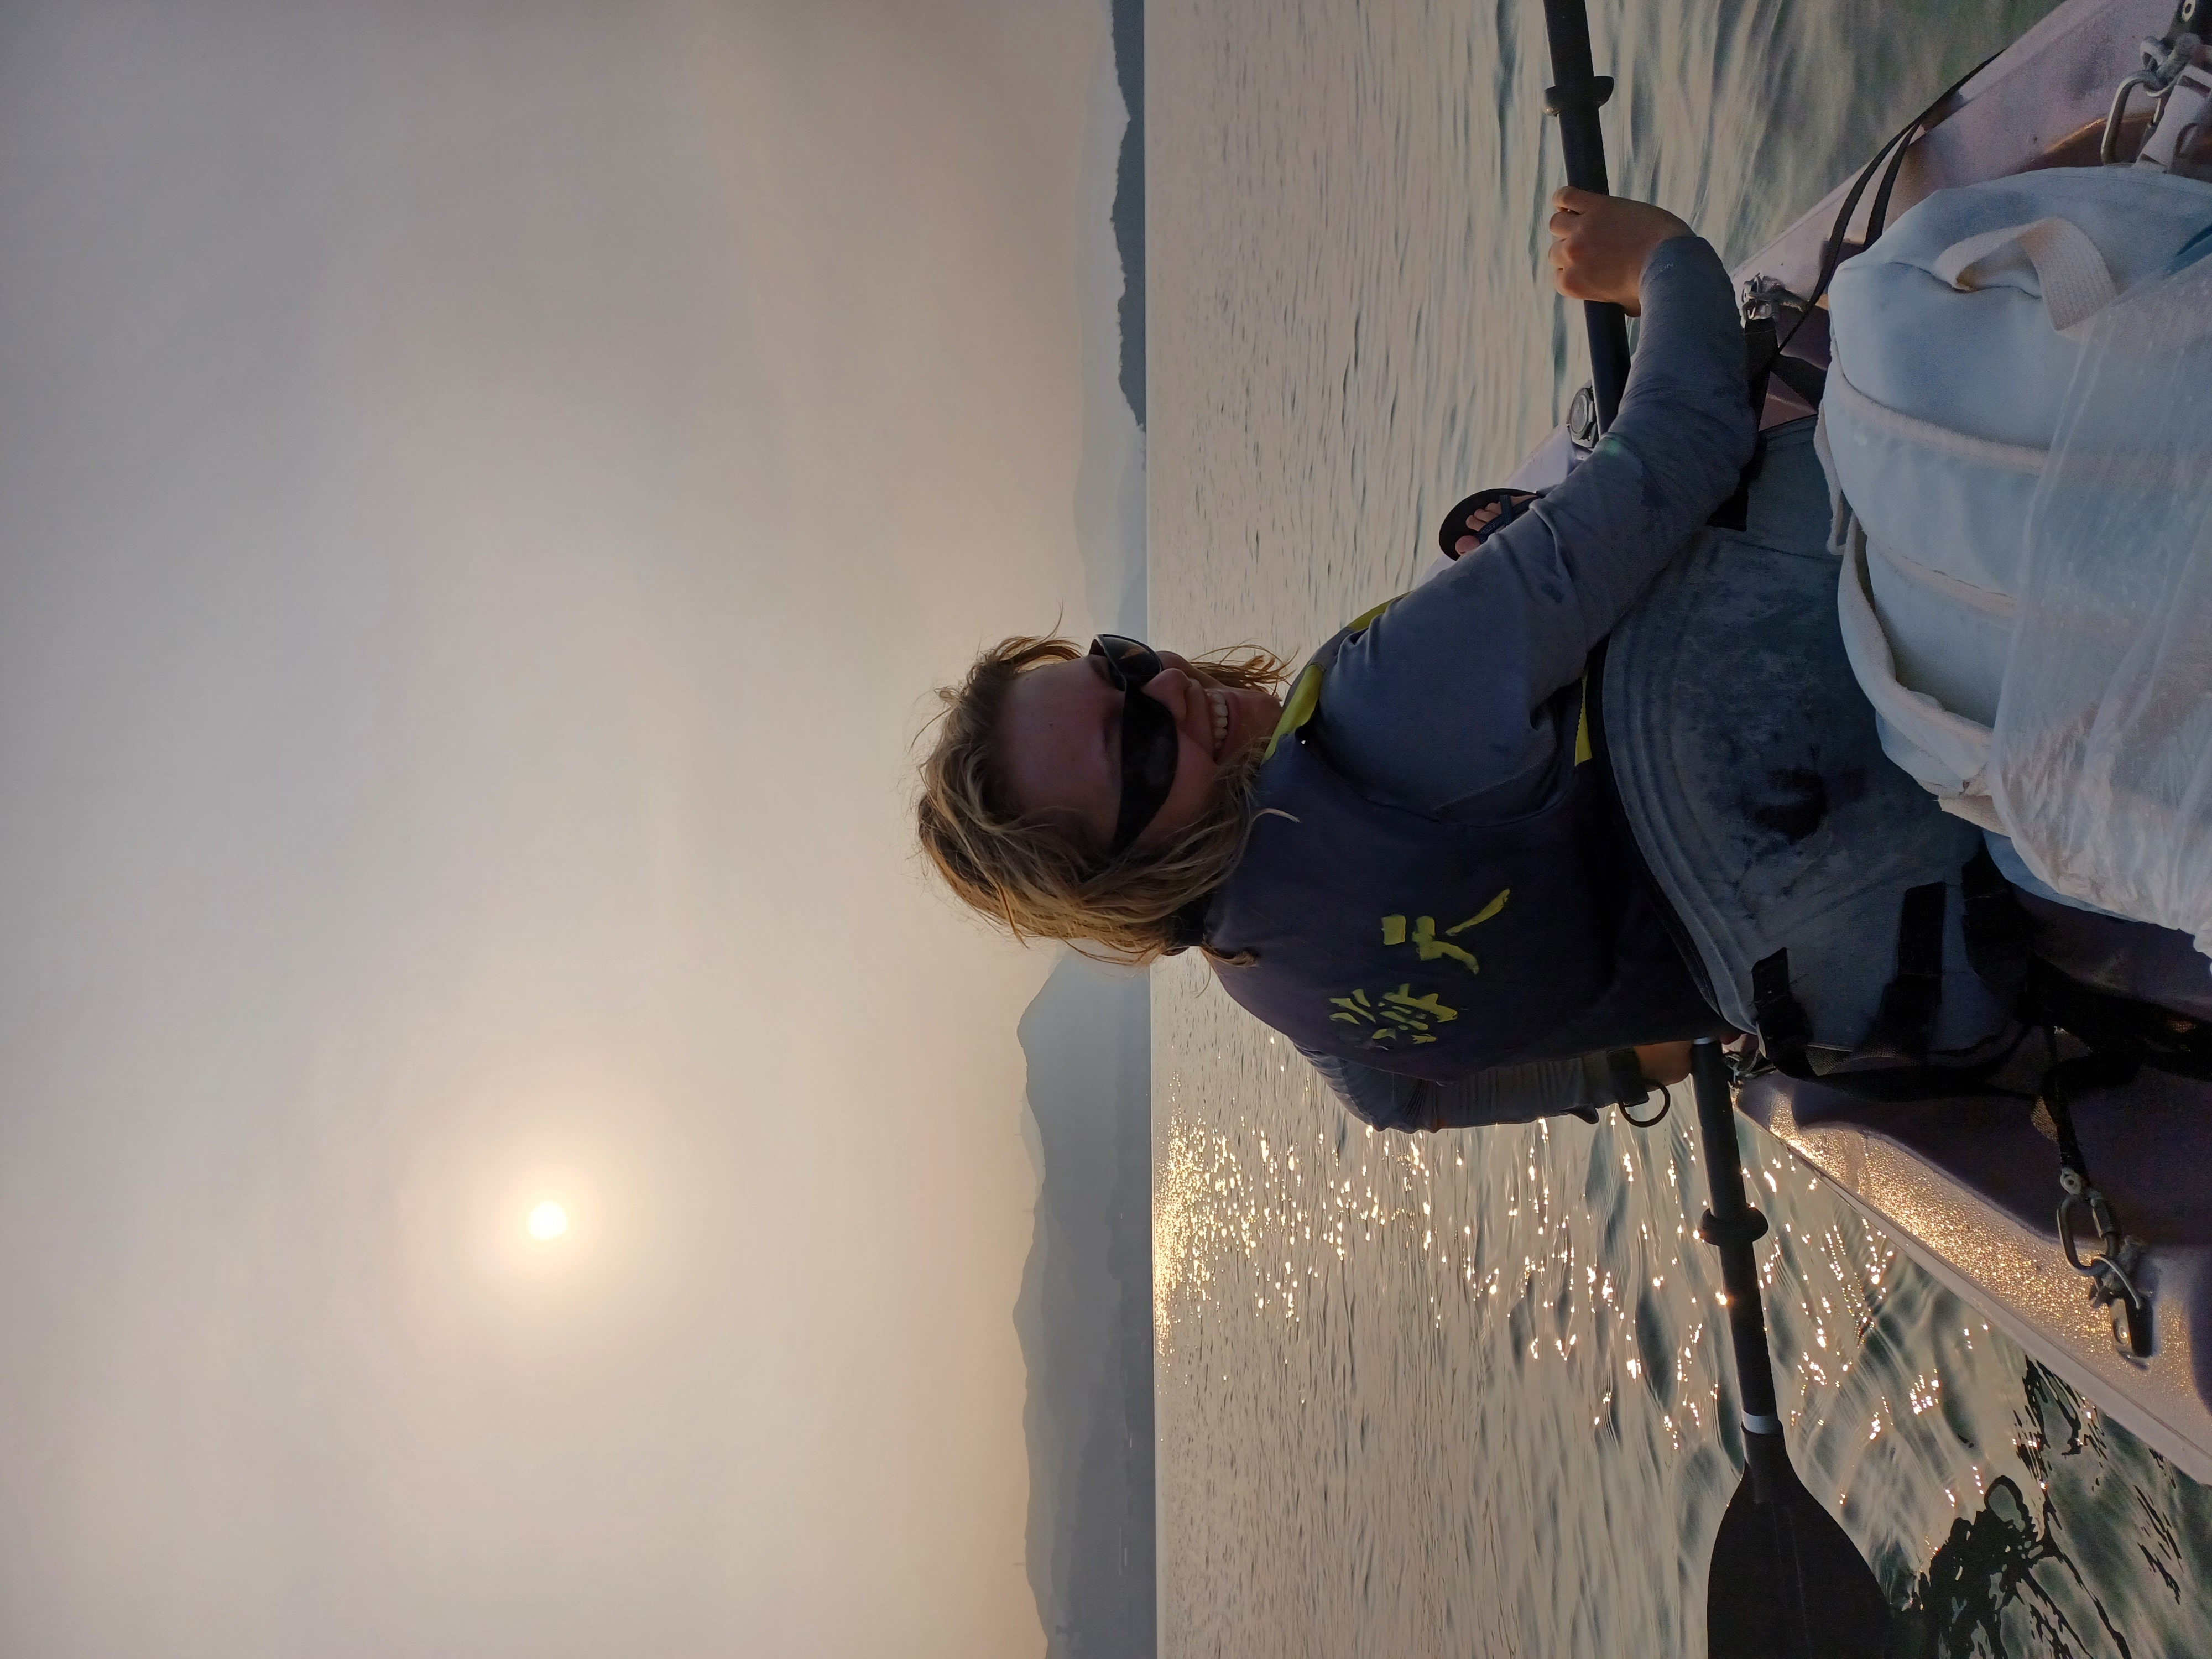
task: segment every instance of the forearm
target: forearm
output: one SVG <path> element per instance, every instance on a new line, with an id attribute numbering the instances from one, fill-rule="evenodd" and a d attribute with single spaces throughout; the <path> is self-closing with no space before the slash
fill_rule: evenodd
<path id="1" fill-rule="evenodd" d="M 1650 580 L 1733 491 L 1755 441 L 1756 425 L 1747 401 L 1741 331 L 1729 275 L 1710 245 L 1692 236 L 1660 243 L 1645 261 L 1641 283 L 1644 317 L 1638 347 L 1617 419 L 1597 448 L 1530 516 L 1547 519 L 1559 567 L 1574 596 L 1580 624 L 1565 661 L 1552 665 L 1559 684 L 1579 671 L 1583 654 L 1615 626 Z M 1500 533 L 1492 544 L 1510 542 L 1517 525 Z M 1530 548 L 1540 562 L 1547 550 Z"/>
<path id="2" fill-rule="evenodd" d="M 1611 631 L 1656 574 L 1732 491 L 1754 437 L 1742 376 L 1742 339 L 1727 274 L 1709 246 L 1692 237 L 1662 242 L 1644 263 L 1644 322 L 1620 420 L 1597 451 L 1526 514 L 1397 604 L 1342 650 L 1322 689 L 1322 711 L 1346 740 L 1338 759 L 1362 781 L 1418 810 L 1508 816 L 1528 810 L 1552 775 L 1559 742 L 1546 705 L 1580 677 L 1592 646 Z"/>
<path id="3" fill-rule="evenodd" d="M 1625 1091 L 1605 1054 L 1490 1068 L 1449 1084 L 1434 1083 L 1308 1051 L 1305 1055 L 1347 1112 L 1377 1128 L 1418 1132 L 1530 1122 L 1543 1117 L 1572 1115 L 1594 1122 L 1602 1108 L 1642 1097 L 1640 1090 Z M 1652 1085 L 1664 1081 L 1662 1062 L 1659 1073 L 1643 1066 L 1643 1078 Z"/>
<path id="4" fill-rule="evenodd" d="M 1431 1127 L 1441 1129 L 1533 1121 L 1540 1117 L 1572 1115 L 1595 1123 L 1600 1107 L 1611 1103 L 1612 1095 L 1605 1082 L 1594 1083 L 1582 1058 L 1493 1067 L 1449 1084 L 1423 1084 L 1425 1097 L 1421 1101 Z"/>
<path id="5" fill-rule="evenodd" d="M 1732 278 L 1711 244 L 1694 236 L 1670 240 L 1652 251 L 1642 274 L 1643 322 L 1620 407 L 1609 434 L 1620 436 L 1669 487 L 1671 516 L 1664 520 L 1666 539 L 1675 544 L 1694 532 L 1735 489 L 1755 443 L 1757 422 L 1748 401 L 1744 339 Z"/>

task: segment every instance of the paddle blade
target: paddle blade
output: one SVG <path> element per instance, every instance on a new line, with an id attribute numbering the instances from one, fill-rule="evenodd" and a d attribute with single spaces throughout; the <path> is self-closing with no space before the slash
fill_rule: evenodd
<path id="1" fill-rule="evenodd" d="M 1774 1504 L 1758 1504 L 1749 1470 L 1729 1506 L 1714 1545 L 1707 1599 L 1709 1659 L 1886 1659 L 1891 1641 L 1892 1611 L 1871 1570 L 1835 1518 L 1784 1466 Z"/>

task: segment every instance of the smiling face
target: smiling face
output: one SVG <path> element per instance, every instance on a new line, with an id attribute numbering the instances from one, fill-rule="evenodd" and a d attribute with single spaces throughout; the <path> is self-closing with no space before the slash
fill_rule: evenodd
<path id="1" fill-rule="evenodd" d="M 1008 689 L 996 739 L 1008 789 L 1021 812 L 1062 817 L 1090 850 L 1103 850 L 1112 839 L 1121 798 L 1123 695 L 1107 678 L 1101 658 L 1044 664 L 1020 674 Z M 1279 715 L 1280 702 L 1267 691 L 1225 687 L 1177 654 L 1160 651 L 1162 671 L 1133 694 L 1153 698 L 1174 718 L 1178 744 L 1173 785 L 1163 805 L 1133 844 L 1138 849 L 1160 845 L 1195 823 L 1212 798 L 1217 779 L 1265 744 Z"/>

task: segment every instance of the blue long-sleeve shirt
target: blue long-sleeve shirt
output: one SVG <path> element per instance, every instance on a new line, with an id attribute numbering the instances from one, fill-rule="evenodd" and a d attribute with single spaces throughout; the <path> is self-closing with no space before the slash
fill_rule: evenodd
<path id="1" fill-rule="evenodd" d="M 1343 647 L 1321 688 L 1321 714 L 1346 740 L 1332 747 L 1334 762 L 1364 788 L 1419 811 L 1464 821 L 1499 821 L 1536 811 L 1563 782 L 1558 756 L 1576 737 L 1554 721 L 1552 699 L 1582 675 L 1589 653 L 1632 606 L 1650 580 L 1734 490 L 1756 439 L 1746 392 L 1743 341 L 1730 276 L 1704 240 L 1683 236 L 1653 249 L 1640 276 L 1641 336 L 1616 419 L 1595 451 L 1528 513 L 1395 605 Z M 1612 1103 L 1614 1094 L 1601 1055 L 1492 1069 L 1445 1085 L 1303 1050 L 1352 1113 L 1381 1127 L 1433 1128 L 1512 1121 Z"/>

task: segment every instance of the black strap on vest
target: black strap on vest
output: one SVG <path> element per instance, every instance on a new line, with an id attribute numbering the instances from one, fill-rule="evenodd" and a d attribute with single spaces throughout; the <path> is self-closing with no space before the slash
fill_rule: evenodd
<path id="1" fill-rule="evenodd" d="M 1886 988 L 1872 1028 L 1858 1052 L 1866 1057 L 1924 1064 L 1942 992 L 1943 929 L 1948 890 L 1940 882 L 1911 888 L 1904 896 L 1899 927 L 1896 975 Z"/>
<path id="2" fill-rule="evenodd" d="M 1643 1104 L 1649 1097 L 1650 1087 L 1643 1074 L 1638 1058 L 1632 1046 L 1607 1049 L 1604 1058 L 1614 1097 L 1613 1103 L 1623 1108 Z"/>
<path id="3" fill-rule="evenodd" d="M 2020 1097 L 2019 1091 L 1992 1085 L 1989 1080 L 2009 1059 L 2018 1039 L 1983 1060 L 1960 1066 L 1930 1064 L 1926 1058 L 1942 998 L 1942 933 L 1948 906 L 1948 885 L 1936 882 L 1908 890 L 1901 902 L 1895 975 L 1884 989 L 1875 1019 L 1860 1046 L 1826 1072 L 1815 1070 L 1810 1056 L 1811 1023 L 1790 988 L 1787 949 L 1778 951 L 1753 966 L 1753 1010 L 1763 1048 L 1769 1060 L 1784 1075 L 1872 1102 L 1895 1103 L 1942 1098 Z"/>
<path id="4" fill-rule="evenodd" d="M 1985 848 L 1961 872 L 1966 896 L 1965 930 L 1969 960 L 1983 981 L 2027 1023 L 2069 1030 L 2098 1056 L 2201 1081 L 2212 1081 L 2212 1022 L 2085 984 L 2033 955 L 2031 921 Z M 2103 1086 L 2081 1073 L 2081 1087 Z"/>
<path id="5" fill-rule="evenodd" d="M 2198 1081 L 2212 1081 L 2212 1023 L 2087 985 L 2033 955 L 2032 923 L 1984 847 L 1962 869 L 1964 934 L 1969 963 L 2021 1028 L 2063 1029 L 2092 1052 L 2053 1064 L 2050 1079 L 2061 1090 L 2116 1086 L 2143 1066 Z M 1856 1049 L 1825 1072 L 1811 1064 L 1811 1024 L 1790 988 L 1787 949 L 1753 965 L 1753 1013 L 1765 1056 L 1784 1075 L 1877 1102 L 2023 1096 L 1988 1083 L 2017 1045 L 2007 1045 L 1994 1059 L 1955 1067 L 1927 1062 L 1929 1042 L 1941 1000 L 1946 890 L 1942 883 L 1908 890 L 1900 906 L 1896 975 L 1885 988 L 1875 1024 Z"/>
<path id="6" fill-rule="evenodd" d="M 1754 422 L 1763 416 L 1771 374 L 1779 353 L 1775 323 L 1770 314 L 1747 320 L 1744 325 L 1747 395 Z M 1741 471 L 1735 490 L 1714 512 L 1707 523 L 1716 527 L 1741 531 L 1747 527 L 1750 485 L 1762 471 L 1767 445 L 1762 431 L 1755 438 L 1753 452 Z"/>
<path id="7" fill-rule="evenodd" d="M 1817 364 L 1802 357 L 1777 354 L 1772 363 L 1772 375 L 1809 406 L 1816 410 L 1820 406 L 1825 392 L 1826 370 Z"/>
<path id="8" fill-rule="evenodd" d="M 1638 1118 L 1628 1109 L 1644 1104 L 1650 1098 L 1651 1086 L 1643 1072 L 1639 1058 L 1633 1046 L 1606 1050 L 1604 1057 L 1615 1099 L 1613 1103 L 1620 1110 L 1625 1120 L 1638 1129 L 1654 1127 L 1666 1117 L 1671 1107 L 1671 1093 L 1662 1090 L 1658 1110 L 1647 1117 Z"/>

